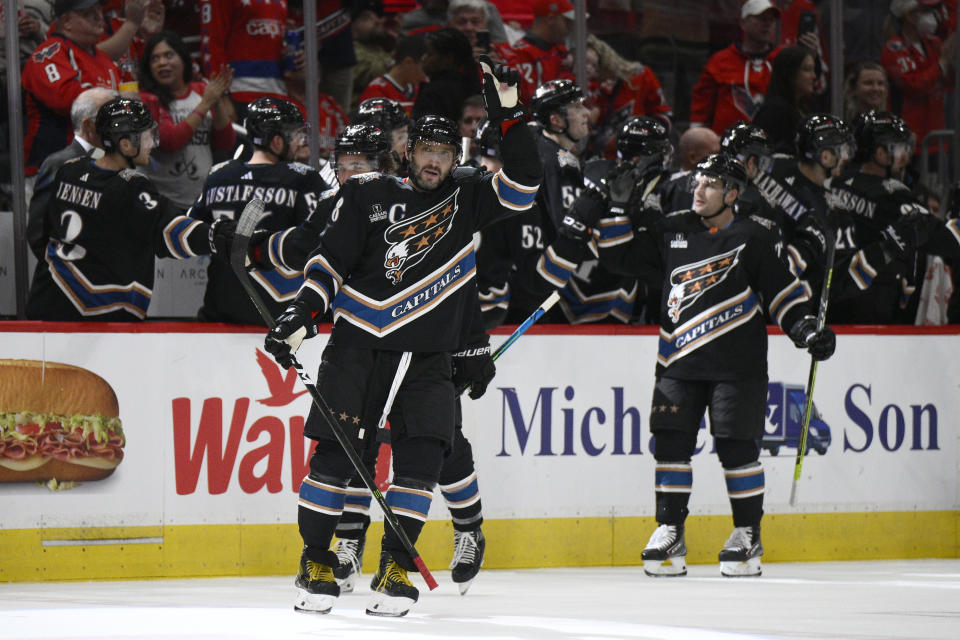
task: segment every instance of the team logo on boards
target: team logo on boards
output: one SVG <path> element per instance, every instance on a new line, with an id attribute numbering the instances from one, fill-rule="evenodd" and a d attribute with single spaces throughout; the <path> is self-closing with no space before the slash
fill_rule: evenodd
<path id="1" fill-rule="evenodd" d="M 389 246 L 385 256 L 386 277 L 394 284 L 398 284 L 402 279 L 407 269 L 419 263 L 433 247 L 445 236 L 452 226 L 453 220 L 458 208 L 457 200 L 459 187 L 447 198 L 435 206 L 416 216 L 400 220 L 386 229 L 384 237 Z"/>
<path id="2" fill-rule="evenodd" d="M 739 256 L 745 245 L 741 245 L 730 251 L 692 264 L 680 266 L 672 271 L 670 277 L 671 288 L 668 300 L 668 315 L 674 323 L 678 322 L 680 314 L 706 292 L 724 280 L 730 271 L 738 262 Z"/>

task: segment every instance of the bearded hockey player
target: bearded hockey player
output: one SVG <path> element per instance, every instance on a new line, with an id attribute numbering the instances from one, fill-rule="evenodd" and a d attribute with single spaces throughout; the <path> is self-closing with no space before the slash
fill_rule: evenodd
<path id="1" fill-rule="evenodd" d="M 661 331 L 650 423 L 655 439 L 655 486 L 657 527 L 642 553 L 645 572 L 652 576 L 686 574 L 684 526 L 693 479 L 691 463 L 701 419 L 709 410 L 711 431 L 724 472 L 735 527 L 719 555 L 721 573 L 726 576 L 760 575 L 763 550 L 760 537 L 764 484 L 757 443 L 763 432 L 767 387 L 767 319 L 780 325 L 798 347 L 807 349 L 818 361 L 832 356 L 836 339 L 829 327 L 817 332 L 806 286 L 789 273 L 774 251 L 774 241 L 763 226 L 734 214 L 734 205 L 747 180 L 743 166 L 733 158 L 718 153 L 699 163 L 694 172 L 693 210 L 672 213 L 649 227 L 634 228 L 624 216 L 578 222 L 597 231 L 601 260 L 613 270 L 646 278 L 662 278 Z"/>
<path id="2" fill-rule="evenodd" d="M 315 169 L 293 160 L 298 150 L 306 144 L 306 124 L 300 111 L 292 102 L 279 98 L 261 97 L 248 104 L 246 127 L 255 149 L 248 163 L 238 159 L 222 163 L 212 169 L 198 199 L 188 213 L 190 217 L 209 223 L 222 219 L 235 221 L 247 202 L 254 197 L 262 198 L 269 213 L 262 224 L 264 232 L 272 232 L 294 227 L 307 218 L 316 207 L 321 193 L 332 187 Z M 263 325 L 263 321 L 228 264 L 212 261 L 208 269 L 208 282 L 199 318 L 206 321 Z M 280 269 L 270 270 L 253 268 L 249 273 L 271 311 L 277 315 L 293 300 L 303 281 L 301 270 Z"/>
<path id="3" fill-rule="evenodd" d="M 36 320 L 76 321 L 80 320 L 127 321 L 144 320 L 151 297 L 155 271 L 154 256 L 184 258 L 219 252 L 228 257 L 230 238 L 224 230 L 212 231 L 207 225 L 178 214 L 176 208 L 157 192 L 150 180 L 134 169 L 148 164 L 151 152 L 157 143 L 155 121 L 141 102 L 117 97 L 104 104 L 97 113 L 95 128 L 106 153 L 97 161 L 86 155 L 64 164 L 53 181 L 45 228 L 55 230 L 36 269 L 27 304 L 26 317 Z"/>
<path id="4" fill-rule="evenodd" d="M 484 60 L 484 96 L 489 117 L 498 123 L 504 136 L 504 169 L 494 174 L 453 175 L 460 153 L 460 135 L 455 123 L 439 116 L 425 116 L 416 123 L 409 138 L 410 178 L 368 173 L 347 181 L 342 187 L 316 251 L 306 265 L 304 286 L 265 340 L 265 347 L 285 369 L 292 365 L 291 354 L 304 338 L 317 335 L 315 317 L 333 309 L 334 326 L 319 369 L 317 387 L 355 448 L 361 452 L 377 439 L 376 426 L 385 418 L 390 419 L 394 480 L 386 496 L 407 536 L 415 542 L 423 526 L 440 472 L 444 453 L 454 437 L 455 395 L 450 354 L 465 344 L 466 315 L 476 308 L 474 233 L 499 218 L 530 207 L 536 195 L 540 174 L 531 134 L 522 121 L 524 110 L 517 100 L 518 74 Z M 300 488 L 299 525 L 304 544 L 299 571 L 297 609 L 326 613 L 331 610 L 340 592 L 334 573 L 340 562 L 329 546 L 345 503 L 345 488 L 355 471 L 324 420 L 312 409 L 304 433 L 317 442 L 308 474 Z M 420 596 L 407 574 L 416 568 L 396 533 L 389 528 L 383 537 L 381 559 L 366 612 L 372 615 L 403 616 Z"/>

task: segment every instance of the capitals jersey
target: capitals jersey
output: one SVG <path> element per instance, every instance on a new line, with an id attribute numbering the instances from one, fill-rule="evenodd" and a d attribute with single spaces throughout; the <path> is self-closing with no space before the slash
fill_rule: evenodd
<path id="1" fill-rule="evenodd" d="M 672 109 L 666 101 L 661 85 L 657 77 L 649 67 L 642 66 L 641 70 L 625 79 L 614 79 L 591 85 L 589 93 L 590 100 L 600 111 L 600 122 L 591 142 L 594 149 L 611 159 L 616 157 L 616 134 L 627 119 L 633 116 L 649 116 L 661 119 L 669 129 L 673 115 Z"/>
<path id="2" fill-rule="evenodd" d="M 47 227 L 55 230 L 34 275 L 27 307 L 29 319 L 66 321 L 77 320 L 130 321 L 144 319 L 151 298 L 155 272 L 154 256 L 184 259 L 210 253 L 207 225 L 175 213 L 174 209 L 145 176 L 133 170 L 114 171 L 101 168 L 89 157 L 83 156 L 63 165 L 56 177 L 47 211 Z"/>
<path id="3" fill-rule="evenodd" d="M 193 218 L 209 223 L 221 217 L 238 220 L 246 203 L 253 197 L 262 199 L 269 214 L 259 227 L 272 232 L 297 226 L 316 208 L 320 194 L 330 188 L 315 169 L 300 163 L 250 164 L 236 159 L 216 166 L 212 169 L 197 200 L 188 213 Z M 202 320 L 248 324 L 265 324 L 229 266 L 213 260 L 208 267 L 208 281 L 200 316 Z M 262 297 L 275 317 L 293 300 L 303 281 L 302 271 L 298 269 L 254 269 L 248 272 L 252 280 L 260 288 Z"/>
<path id="4" fill-rule="evenodd" d="M 222 65 L 229 64 L 235 73 L 230 91 L 245 94 L 242 101 L 250 101 L 264 93 L 286 94 L 281 65 L 285 49 L 284 37 L 286 29 L 287 0 L 199 0 L 201 12 L 201 34 L 202 68 L 204 76 L 210 77 L 219 70 Z"/>
<path id="5" fill-rule="evenodd" d="M 787 330 L 809 311 L 810 290 L 787 270 L 774 251 L 773 243 L 765 228 L 748 219 L 736 217 L 723 229 L 708 229 L 700 216 L 690 210 L 669 214 L 650 227 L 639 227 L 635 232 L 629 219 L 621 216 L 601 220 L 598 244 L 602 261 L 616 271 L 647 279 L 661 279 L 663 288 L 660 318 L 660 336 L 656 370 L 658 376 L 692 380 L 767 379 L 767 318 Z"/>
<path id="6" fill-rule="evenodd" d="M 739 43 L 735 43 L 717 52 L 710 58 L 692 91 L 690 120 L 692 126 L 709 126 L 720 136 L 731 125 L 739 121 L 751 121 L 762 102 L 771 76 L 773 60 L 779 52 L 779 48 L 756 55 L 747 54 L 741 50 Z"/>
<path id="7" fill-rule="evenodd" d="M 23 67 L 21 83 L 26 93 L 26 129 L 24 139 L 26 175 L 35 175 L 42 161 L 49 155 L 64 148 L 71 142 L 73 135 L 69 112 L 75 98 L 86 89 L 100 87 L 117 90 L 120 79 L 120 70 L 106 54 L 95 48 L 91 51 L 80 47 L 61 34 L 54 34 L 34 51 Z"/>
<path id="8" fill-rule="evenodd" d="M 435 191 L 416 191 L 406 180 L 375 173 L 356 175 L 343 184 L 316 251 L 305 266 L 306 281 L 298 297 L 318 312 L 333 309 L 334 323 L 330 343 L 363 348 L 421 352 L 453 351 L 463 344 L 466 317 L 476 305 L 474 233 L 499 218 L 530 208 L 537 192 L 540 170 L 533 154 L 533 142 L 526 126 L 511 126 L 504 138 L 504 168 L 496 173 L 467 172 L 449 176 Z"/>
<path id="9" fill-rule="evenodd" d="M 408 117 L 410 116 L 418 94 L 419 87 L 412 85 L 401 86 L 388 74 L 384 74 L 373 79 L 364 89 L 357 102 L 359 104 L 369 99 L 381 97 L 391 99 L 404 108 Z"/>
<path id="10" fill-rule="evenodd" d="M 528 33 L 512 46 L 506 43 L 494 43 L 494 48 L 506 65 L 516 70 L 521 75 L 520 93 L 521 101 L 528 104 L 537 88 L 548 81 L 561 78 L 574 79 L 572 75 L 563 69 L 563 62 L 569 52 L 563 44 L 552 45 Z"/>

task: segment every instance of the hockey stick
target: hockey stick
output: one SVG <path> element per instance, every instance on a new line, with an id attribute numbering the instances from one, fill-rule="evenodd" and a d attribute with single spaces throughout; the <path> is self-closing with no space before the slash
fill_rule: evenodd
<path id="1" fill-rule="evenodd" d="M 812 357 L 806 389 L 806 397 L 804 415 L 796 459 L 789 503 L 791 506 L 795 506 L 798 482 L 801 476 L 803 461 L 805 455 L 810 422 L 812 414 L 814 384 L 819 362 Z M 828 302 L 833 273 L 836 242 L 832 232 L 827 235 L 826 274 L 823 287 L 820 296 L 816 327 L 818 332 L 822 330 L 825 325 Z"/>
<path id="2" fill-rule="evenodd" d="M 340 426 L 330 417 L 333 412 L 299 361 L 291 354 L 293 364 L 298 376 L 310 394 L 321 415 L 345 452 L 360 478 L 381 507 L 386 522 L 391 526 L 431 591 L 438 585 L 396 517 Z M 268 327 L 272 330 L 276 325 L 275 320 L 251 281 L 245 267 L 246 255 L 252 235 L 258 223 L 265 216 L 263 200 L 254 198 L 245 205 L 237 225 L 230 254 L 230 262 L 232 269 Z"/>
<path id="3" fill-rule="evenodd" d="M 522 335 L 546 313 L 559 299 L 559 291 L 555 289 L 541 304 L 508 338 L 491 356 L 494 362 Z M 472 386 L 468 383 L 458 390 L 458 394 L 462 395 Z"/>

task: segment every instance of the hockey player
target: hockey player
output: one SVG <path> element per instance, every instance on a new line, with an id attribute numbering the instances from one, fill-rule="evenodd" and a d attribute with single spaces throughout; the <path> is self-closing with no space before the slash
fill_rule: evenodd
<path id="1" fill-rule="evenodd" d="M 376 436 L 376 425 L 390 419 L 394 479 L 386 497 L 409 538 L 415 542 L 426 518 L 434 486 L 440 476 L 443 453 L 453 440 L 455 397 L 450 354 L 464 343 L 464 325 L 477 295 L 470 285 L 475 273 L 473 233 L 499 217 L 529 208 L 535 198 L 540 172 L 529 131 L 522 123 L 523 109 L 516 99 L 519 76 L 507 67 L 487 68 L 484 75 L 484 93 L 488 114 L 504 131 L 505 167 L 496 174 L 451 175 L 460 154 L 460 135 L 453 121 L 430 115 L 418 121 L 409 138 L 410 177 L 403 181 L 388 175 L 366 174 L 344 183 L 318 246 L 305 271 L 306 280 L 293 304 L 278 318 L 277 327 L 267 335 L 265 347 L 285 369 L 292 364 L 290 355 L 303 338 L 316 335 L 315 315 L 333 308 L 334 325 L 316 383 L 354 447 L 364 449 Z M 297 609 L 329 612 L 340 593 L 333 572 L 339 561 L 329 545 L 345 503 L 345 489 L 354 469 L 314 407 L 308 417 L 304 434 L 317 441 L 309 473 L 300 489 L 299 526 L 305 545 L 300 562 Z M 406 573 L 416 568 L 394 531 L 387 529 L 367 611 L 371 615 L 404 615 L 420 595 Z"/>
<path id="2" fill-rule="evenodd" d="M 463 434 L 459 399 L 453 445 L 445 455 L 439 481 L 441 493 L 450 511 L 454 528 L 454 554 L 451 566 L 453 579 L 464 595 L 479 571 L 484 556 L 485 542 L 482 532 L 482 507 L 470 443 Z M 347 488 L 343 513 L 336 527 L 338 567 L 333 571 L 342 593 L 353 592 L 361 570 L 372 495 L 359 477 L 353 477 Z M 299 227 L 276 232 L 265 239 L 262 245 L 253 248 L 251 259 L 258 264 L 269 263 L 270 267 L 302 271 L 332 211 L 338 190 L 332 189 L 322 194 L 319 206 Z M 397 163 L 386 134 L 372 124 L 356 124 L 348 127 L 335 143 L 335 165 L 340 185 L 356 175 L 373 172 L 395 174 Z M 453 354 L 455 388 L 471 387 L 471 398 L 477 399 L 482 396 L 495 371 L 490 353 L 489 337 L 484 333 L 478 310 L 471 321 L 465 348 Z M 363 452 L 363 460 L 372 476 L 380 448 L 374 444 Z M 471 170 L 458 168 L 457 173 Z"/>
<path id="3" fill-rule="evenodd" d="M 332 187 L 333 173 L 324 162 L 329 180 L 307 165 L 292 161 L 300 148 L 306 146 L 306 124 L 300 111 L 292 102 L 278 98 L 262 97 L 249 104 L 246 126 L 255 150 L 249 162 L 233 160 L 222 163 L 212 169 L 196 202 L 187 214 L 191 217 L 209 223 L 221 218 L 235 220 L 249 200 L 254 197 L 262 198 L 270 214 L 263 223 L 264 230 L 271 232 L 297 226 L 316 208 L 321 193 Z M 199 315 L 200 320 L 262 325 L 263 321 L 228 265 L 215 261 L 209 264 L 207 288 Z M 278 315 L 294 297 L 303 281 L 302 271 L 285 269 L 265 270 L 255 268 L 250 271 L 251 279 L 262 289 L 267 306 Z"/>
<path id="4" fill-rule="evenodd" d="M 757 179 L 772 172 L 774 162 L 772 146 L 765 131 L 757 126 L 741 122 L 732 126 L 725 131 L 720 141 L 721 151 L 737 159 L 744 166 L 748 181 L 738 198 L 735 207 L 737 215 L 743 217 L 750 217 L 756 222 L 768 228 L 777 238 L 776 248 L 778 255 L 783 256 L 784 236 L 783 212 L 769 204 L 756 186 Z"/>
<path id="5" fill-rule="evenodd" d="M 350 121 L 354 124 L 372 124 L 386 133 L 390 141 L 391 148 L 396 154 L 399 162 L 406 159 L 410 120 L 407 113 L 399 103 L 388 98 L 371 98 L 360 102 Z"/>
<path id="6" fill-rule="evenodd" d="M 96 114 L 95 129 L 106 153 L 96 161 L 85 155 L 68 162 L 59 170 L 52 186 L 46 227 L 54 231 L 34 275 L 26 310 L 27 318 L 35 320 L 77 321 L 82 320 L 119 321 L 142 320 L 146 315 L 151 296 L 155 270 L 154 256 L 184 258 L 213 253 L 229 253 L 229 237 L 198 221 L 176 214 L 176 210 L 136 168 L 148 164 L 151 151 L 156 145 L 156 125 L 149 111 L 140 102 L 123 98 L 114 98 L 103 105 Z"/>
<path id="7" fill-rule="evenodd" d="M 735 527 L 719 555 L 723 576 L 761 575 L 760 558 L 763 552 L 760 534 L 764 486 L 757 441 L 763 434 L 767 384 L 767 317 L 781 326 L 799 348 L 806 348 L 818 361 L 831 357 L 836 338 L 828 326 L 819 332 L 809 301 L 809 289 L 788 272 L 775 252 L 766 228 L 734 214 L 734 205 L 747 180 L 743 166 L 734 158 L 718 153 L 701 162 L 695 170 L 693 210 L 672 213 L 649 227 L 635 229 L 619 216 L 598 221 L 585 218 L 578 223 L 598 230 L 601 259 L 615 270 L 645 278 L 662 278 L 661 330 L 650 422 L 655 439 L 655 486 L 657 527 L 642 554 L 645 573 L 653 576 L 686 574 L 684 527 L 692 485 L 691 463 L 701 419 L 709 410 L 711 434 L 724 471 Z"/>

